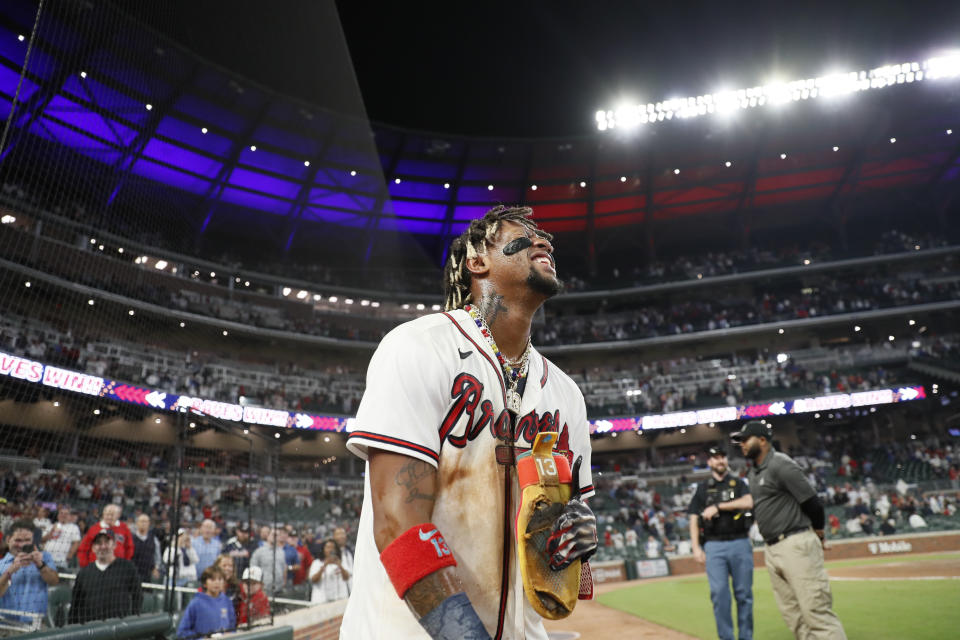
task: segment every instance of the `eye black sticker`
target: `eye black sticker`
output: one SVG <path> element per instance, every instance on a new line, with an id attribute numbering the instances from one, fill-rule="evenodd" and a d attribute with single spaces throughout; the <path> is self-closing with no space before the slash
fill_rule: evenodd
<path id="1" fill-rule="evenodd" d="M 533 245 L 533 242 L 529 237 L 523 236 L 514 239 L 505 245 L 502 250 L 503 254 L 507 256 L 513 255 Z"/>

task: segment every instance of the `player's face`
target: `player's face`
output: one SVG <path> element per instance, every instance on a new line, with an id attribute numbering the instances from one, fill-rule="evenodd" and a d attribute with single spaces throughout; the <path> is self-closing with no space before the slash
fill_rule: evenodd
<path id="1" fill-rule="evenodd" d="M 728 471 L 728 461 L 726 455 L 715 455 L 708 458 L 708 465 L 711 470 L 722 476 Z"/>
<path id="2" fill-rule="evenodd" d="M 495 244 L 490 249 L 491 262 L 508 277 L 514 278 L 518 281 L 524 281 L 533 292 L 549 297 L 558 294 L 562 288 L 562 284 L 557 275 L 551 243 L 523 225 L 511 221 L 502 222 Z"/>

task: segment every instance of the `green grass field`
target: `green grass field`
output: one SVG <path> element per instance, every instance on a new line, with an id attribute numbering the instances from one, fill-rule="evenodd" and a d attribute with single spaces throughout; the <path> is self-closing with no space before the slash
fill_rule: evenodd
<path id="1" fill-rule="evenodd" d="M 832 581 L 835 610 L 843 623 L 849 640 L 943 640 L 960 637 L 960 580 Z M 703 639 L 716 638 L 715 628 L 706 576 L 695 576 L 663 581 L 641 583 L 602 595 L 597 600 L 606 605 Z M 793 638 L 779 614 L 766 570 L 756 569 L 754 579 L 754 637 L 764 640 L 789 640 Z M 908 561 L 908 557 L 900 556 L 831 562 L 827 564 L 828 572 L 833 568 Z M 960 553 L 917 556 L 916 561 L 927 562 L 960 558 Z"/>

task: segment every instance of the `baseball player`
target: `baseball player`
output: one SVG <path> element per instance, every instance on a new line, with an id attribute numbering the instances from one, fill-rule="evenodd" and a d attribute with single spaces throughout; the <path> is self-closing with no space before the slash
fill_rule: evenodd
<path id="1" fill-rule="evenodd" d="M 348 439 L 348 449 L 367 461 L 364 494 L 354 565 L 355 584 L 342 621 L 341 638 L 352 640 L 407 638 L 460 639 L 512 638 L 547 639 L 547 634 L 524 589 L 514 528 L 520 497 L 516 461 L 541 432 L 557 432 L 555 453 L 582 499 L 592 495 L 589 434 L 583 395 L 572 381 L 530 345 L 530 321 L 543 302 L 560 291 L 549 236 L 534 225 L 529 208 L 494 207 L 452 242 L 444 274 L 445 312 L 425 316 L 395 328 L 381 342 L 369 365 L 366 389 Z M 597 549 L 596 521 L 590 509 L 576 496 L 564 504 L 546 545 L 550 568 L 562 572 Z"/>

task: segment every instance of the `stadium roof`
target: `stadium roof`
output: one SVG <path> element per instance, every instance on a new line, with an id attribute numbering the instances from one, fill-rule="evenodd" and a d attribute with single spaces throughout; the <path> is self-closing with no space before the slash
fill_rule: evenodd
<path id="1" fill-rule="evenodd" d="M 339 0 L 336 4 L 363 98 L 372 120 L 402 127 L 459 134 L 510 137 L 565 136 L 593 132 L 595 111 L 625 99 L 652 101 L 673 95 L 698 95 L 714 90 L 718 83 L 751 87 L 778 73 L 794 78 L 815 76 L 833 66 L 868 68 L 907 59 L 927 58 L 934 50 L 960 45 L 954 25 L 960 23 L 960 4 L 953 2 L 904 3 L 887 0 L 822 3 L 698 2 L 658 3 L 624 2 L 585 3 L 581 1 L 465 3 L 367 3 Z M 331 45 L 326 34 L 324 3 L 289 3 L 284 10 L 252 0 L 236 0 L 227 14 L 219 3 L 172 0 L 159 7 L 135 9 L 144 20 L 202 55 L 281 92 L 321 104 L 330 103 Z"/>

